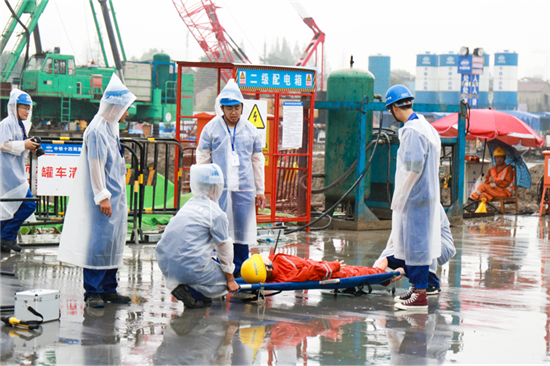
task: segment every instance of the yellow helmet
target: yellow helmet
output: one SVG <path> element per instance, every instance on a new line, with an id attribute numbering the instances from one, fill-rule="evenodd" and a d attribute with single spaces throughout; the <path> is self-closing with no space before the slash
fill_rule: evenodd
<path id="1" fill-rule="evenodd" d="M 243 280 L 250 284 L 254 284 L 266 281 L 267 273 L 264 262 L 259 254 L 253 254 L 250 258 L 243 262 L 241 269 L 241 275 Z"/>
<path id="2" fill-rule="evenodd" d="M 253 327 L 244 328 L 242 326 L 239 330 L 239 336 L 241 343 L 249 346 L 256 350 L 260 347 L 265 335 L 265 326 L 257 326 Z"/>
<path id="3" fill-rule="evenodd" d="M 506 152 L 502 147 L 498 147 L 494 150 L 493 157 L 500 156 L 506 156 Z"/>

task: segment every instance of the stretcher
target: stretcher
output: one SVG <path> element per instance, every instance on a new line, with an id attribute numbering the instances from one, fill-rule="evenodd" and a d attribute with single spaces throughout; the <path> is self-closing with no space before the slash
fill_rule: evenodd
<path id="1" fill-rule="evenodd" d="M 237 292 L 247 292 L 258 291 L 258 296 L 264 296 L 263 291 L 278 291 L 277 294 L 283 291 L 304 290 L 322 290 L 331 289 L 335 290 L 344 289 L 360 289 L 356 291 L 359 292 L 365 285 L 369 288 L 369 294 L 372 290 L 370 285 L 384 283 L 402 274 L 398 271 L 354 277 L 332 279 L 317 281 L 295 282 L 271 283 L 248 284 L 241 278 L 235 279 L 241 288 Z"/>

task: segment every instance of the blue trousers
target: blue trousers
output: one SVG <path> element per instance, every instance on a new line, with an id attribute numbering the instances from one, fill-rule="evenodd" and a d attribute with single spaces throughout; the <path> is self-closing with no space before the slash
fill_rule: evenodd
<path id="1" fill-rule="evenodd" d="M 240 276 L 240 272 L 243 262 L 249 258 L 249 246 L 245 244 L 234 244 L 234 258 L 233 263 L 234 261 L 235 267 L 234 274 Z"/>
<path id="2" fill-rule="evenodd" d="M 21 203 L 19 209 L 15 213 L 13 218 L 9 220 L 0 221 L 1 234 L 0 235 L 1 239 L 9 241 L 16 241 L 16 236 L 19 231 L 22 224 L 26 220 L 32 215 L 36 208 L 36 203 L 32 201 L 25 201 Z M 32 194 L 29 189 L 26 196 L 28 198 L 33 198 Z"/>
<path id="3" fill-rule="evenodd" d="M 426 289 L 430 285 L 438 288 L 440 284 L 439 280 L 436 274 L 429 271 L 429 266 L 407 266 L 404 260 L 397 259 L 393 256 L 387 257 L 388 263 L 388 267 L 394 269 L 400 268 L 404 268 L 405 272 L 405 276 L 408 277 L 410 282 L 414 285 L 416 289 Z"/>
<path id="4" fill-rule="evenodd" d="M 196 300 L 200 300 L 204 298 L 205 296 L 201 293 L 195 290 L 190 286 L 188 286 L 188 288 L 192 295 L 195 299 Z"/>
<path id="5" fill-rule="evenodd" d="M 118 269 L 101 270 L 89 269 L 84 268 L 83 271 L 84 283 L 84 287 L 86 291 L 84 295 L 85 299 L 92 294 L 97 293 L 109 293 L 116 292 L 117 284 L 118 286 L 116 275 Z"/>

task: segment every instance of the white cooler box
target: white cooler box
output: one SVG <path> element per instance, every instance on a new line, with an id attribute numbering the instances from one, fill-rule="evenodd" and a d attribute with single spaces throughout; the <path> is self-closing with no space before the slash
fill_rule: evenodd
<path id="1" fill-rule="evenodd" d="M 60 315 L 60 296 L 58 290 L 40 289 L 28 290 L 30 291 L 17 292 L 15 296 L 14 317 L 20 320 L 24 321 L 35 320 L 40 322 L 41 318 L 36 316 L 26 309 L 30 306 L 44 317 L 43 321 L 45 322 L 59 319 Z"/>

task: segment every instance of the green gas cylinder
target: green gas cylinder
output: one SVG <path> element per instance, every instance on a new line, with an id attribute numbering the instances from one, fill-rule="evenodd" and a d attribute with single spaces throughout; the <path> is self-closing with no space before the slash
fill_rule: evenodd
<path id="1" fill-rule="evenodd" d="M 360 118 L 360 112 L 347 110 L 329 110 L 326 128 L 325 151 L 325 186 L 329 185 L 344 174 L 357 158 L 358 136 L 358 125 Z M 374 76 L 370 72 L 351 67 L 346 69 L 338 70 L 331 73 L 327 81 L 327 102 L 361 102 L 365 95 L 369 101 L 373 101 L 374 91 Z M 326 201 L 326 207 L 337 201 L 356 181 L 356 171 L 353 171 L 341 184 L 325 193 Z M 370 110 L 367 114 L 366 139 L 367 143 L 372 140 L 372 114 Z M 371 174 L 369 170 L 364 179 L 364 198 L 367 199 L 370 195 Z M 344 202 L 355 202 L 355 189 Z M 370 154 L 365 153 L 367 162 Z"/>

